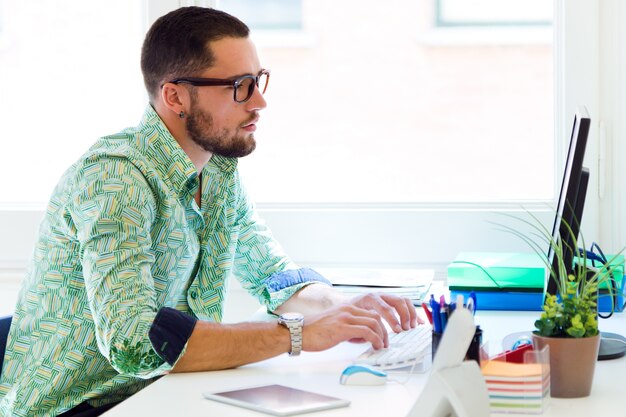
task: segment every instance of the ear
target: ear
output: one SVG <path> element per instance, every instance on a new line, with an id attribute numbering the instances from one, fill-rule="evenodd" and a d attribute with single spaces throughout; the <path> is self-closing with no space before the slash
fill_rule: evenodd
<path id="1" fill-rule="evenodd" d="M 170 83 L 165 83 L 161 89 L 161 100 L 166 108 L 177 115 L 182 111 L 186 113 L 190 107 L 190 96 L 188 90 L 182 86 Z"/>

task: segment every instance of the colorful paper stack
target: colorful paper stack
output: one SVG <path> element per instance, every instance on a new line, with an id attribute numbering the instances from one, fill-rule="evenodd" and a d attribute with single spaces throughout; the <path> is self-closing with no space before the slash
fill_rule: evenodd
<path id="1" fill-rule="evenodd" d="M 547 408 L 550 391 L 549 365 L 545 363 L 514 363 L 495 360 L 491 360 L 481 363 L 481 369 L 486 381 L 489 394 L 491 413 L 513 413 L 540 414 Z"/>

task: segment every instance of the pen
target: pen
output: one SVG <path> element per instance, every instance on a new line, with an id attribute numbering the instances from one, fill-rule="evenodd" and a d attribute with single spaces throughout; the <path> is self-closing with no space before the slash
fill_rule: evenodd
<path id="1" fill-rule="evenodd" d="M 428 307 L 426 303 L 422 303 L 422 307 L 427 318 L 432 327 L 433 324 L 433 320 L 431 312 Z"/>
<path id="2" fill-rule="evenodd" d="M 432 314 L 433 322 L 433 326 L 435 333 L 441 333 L 442 329 L 441 328 L 440 305 L 437 301 L 435 301 L 434 297 L 431 296 L 431 298 L 430 302 Z"/>
<path id="3" fill-rule="evenodd" d="M 445 330 L 447 324 L 448 318 L 448 309 L 444 307 L 440 309 L 441 329 L 442 334 Z"/>
<path id="4" fill-rule="evenodd" d="M 474 291 L 471 291 L 468 297 L 467 304 L 467 306 L 466 306 L 471 313 L 474 314 L 476 310 L 477 305 L 476 300 L 476 296 Z"/>
<path id="5" fill-rule="evenodd" d="M 447 324 L 448 314 L 448 305 L 447 305 L 445 300 L 445 296 L 442 294 L 439 299 L 440 311 L 439 316 L 440 314 L 440 330 L 442 334 L 445 330 Z"/>

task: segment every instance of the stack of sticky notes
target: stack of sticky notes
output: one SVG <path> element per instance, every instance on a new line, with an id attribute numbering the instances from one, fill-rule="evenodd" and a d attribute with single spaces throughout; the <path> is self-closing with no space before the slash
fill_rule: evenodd
<path id="1" fill-rule="evenodd" d="M 549 365 L 542 363 L 515 363 L 495 360 L 481 362 L 481 370 L 485 378 L 489 394 L 491 413 L 516 413 L 539 414 L 543 412 L 547 406 L 550 393 Z"/>

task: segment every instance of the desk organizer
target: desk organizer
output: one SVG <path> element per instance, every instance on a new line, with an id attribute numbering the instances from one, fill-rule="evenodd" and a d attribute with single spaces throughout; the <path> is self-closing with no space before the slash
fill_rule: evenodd
<path id="1" fill-rule="evenodd" d="M 482 354 L 482 329 L 478 326 L 476 326 L 476 330 L 474 336 L 471 341 L 466 354 L 465 360 L 475 360 L 480 366 L 480 362 L 484 357 Z M 431 342 L 432 359 L 435 360 L 436 352 L 442 337 L 442 333 L 435 333 L 433 330 L 432 335 L 432 344 Z"/>
<path id="2" fill-rule="evenodd" d="M 488 361 L 482 361 L 481 371 L 485 379 L 489 395 L 490 413 L 533 414 L 542 414 L 548 406 L 550 393 L 549 347 L 542 350 L 527 350 L 523 356 L 523 363 L 509 362 L 506 358 L 514 355 L 501 355 Z"/>
<path id="3" fill-rule="evenodd" d="M 476 361 L 464 361 L 468 348 L 476 334 L 476 328 L 472 314 L 469 310 L 461 307 L 456 309 L 449 319 L 437 350 L 437 356 L 433 362 L 432 370 L 423 390 L 406 417 L 489 417 L 490 410 L 489 403 L 489 397 L 485 380 Z"/>

